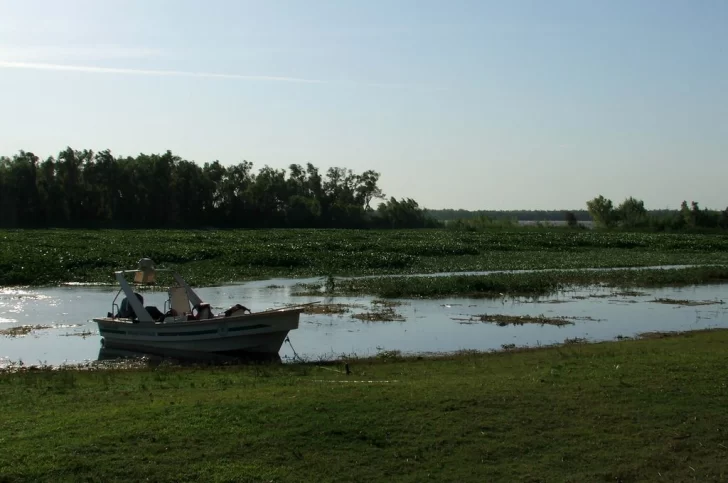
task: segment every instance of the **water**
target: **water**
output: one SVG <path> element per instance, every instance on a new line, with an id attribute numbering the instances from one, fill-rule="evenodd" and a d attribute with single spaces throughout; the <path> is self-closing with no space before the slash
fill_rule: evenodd
<path id="1" fill-rule="evenodd" d="M 501 349 L 504 345 L 533 346 L 560 343 L 566 339 L 581 338 L 591 341 L 612 340 L 619 336 L 634 336 L 643 332 L 695 330 L 728 326 L 728 304 L 693 306 L 669 305 L 652 302 L 656 298 L 721 301 L 726 295 L 728 285 L 709 285 L 684 288 L 666 288 L 645 290 L 646 294 L 639 296 L 614 295 L 612 289 L 591 289 L 561 293 L 556 296 L 539 299 L 518 298 L 501 300 L 454 298 L 430 300 L 398 300 L 404 304 L 393 308 L 406 319 L 402 322 L 366 322 L 351 318 L 352 314 L 375 310 L 370 297 L 345 298 L 301 297 L 292 295 L 292 287 L 298 283 L 320 282 L 322 279 L 300 280 L 278 279 L 252 282 L 246 284 L 198 289 L 198 293 L 219 312 L 239 302 L 255 311 L 287 305 L 318 301 L 354 305 L 352 312 L 340 315 L 302 315 L 299 329 L 290 332 L 290 340 L 298 355 L 309 360 L 339 357 L 343 355 L 371 356 L 383 351 L 399 350 L 405 353 L 427 353 Z M 79 363 L 97 360 L 100 355 L 100 338 L 93 317 L 106 314 L 117 291 L 114 287 L 55 287 L 36 289 L 0 288 L 0 330 L 27 325 L 53 326 L 16 337 L 0 336 L 0 366 L 21 360 L 27 364 L 48 364 Z M 575 317 L 574 324 L 566 326 L 536 325 L 507 326 L 469 321 L 470 316 L 490 314 Z M 144 292 L 145 304 L 163 307 L 166 292 Z M 283 360 L 292 360 L 294 352 L 286 343 L 279 354 Z"/>

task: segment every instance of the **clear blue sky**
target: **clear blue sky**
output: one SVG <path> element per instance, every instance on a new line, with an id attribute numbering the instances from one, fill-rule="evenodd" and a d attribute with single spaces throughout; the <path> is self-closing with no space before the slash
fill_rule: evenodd
<path id="1" fill-rule="evenodd" d="M 485 1 L 373 0 L 248 1 L 198 0 L 0 0 L 0 154 L 11 155 L 22 149 L 47 157 L 68 146 L 98 150 L 108 148 L 118 155 L 170 151 L 200 163 L 217 159 L 226 164 L 249 160 L 258 168 L 310 162 L 324 170 L 330 166 L 379 170 L 386 195 L 414 198 L 428 208 L 505 209 L 578 209 L 599 193 L 618 202 L 630 195 L 644 199 L 648 208 L 677 207 L 683 199 L 721 210 L 728 205 L 728 0 Z"/>

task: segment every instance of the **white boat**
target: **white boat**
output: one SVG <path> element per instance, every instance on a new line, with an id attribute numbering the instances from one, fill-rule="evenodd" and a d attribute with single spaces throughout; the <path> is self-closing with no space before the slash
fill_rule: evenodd
<path id="1" fill-rule="evenodd" d="M 112 302 L 112 311 L 105 317 L 95 318 L 105 348 L 146 351 L 153 353 L 178 352 L 201 353 L 242 353 L 277 354 L 290 331 L 298 328 L 300 314 L 304 309 L 300 307 L 273 309 L 254 313 L 239 303 L 218 315 L 213 314 L 209 304 L 202 301 L 198 295 L 179 274 L 172 270 L 155 268 L 152 260 L 145 258 L 139 261 L 139 268 L 135 270 L 125 270 L 114 272 L 121 289 Z M 143 296 L 133 290 L 133 285 L 156 285 L 157 272 L 170 272 L 174 282 L 167 290 L 168 297 L 162 311 L 153 306 L 144 306 Z M 126 278 L 134 273 L 134 280 L 130 283 Z M 123 294 L 125 298 L 117 305 L 118 297 Z"/>

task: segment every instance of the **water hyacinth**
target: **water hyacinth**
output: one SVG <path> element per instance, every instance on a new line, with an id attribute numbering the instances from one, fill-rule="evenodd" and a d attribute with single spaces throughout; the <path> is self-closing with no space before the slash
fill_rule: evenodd
<path id="1" fill-rule="evenodd" d="M 598 232 L 594 231 L 534 230 L 517 229 L 474 233 L 439 230 L 361 230 L 277 229 L 273 230 L 0 230 L 0 285 L 41 285 L 68 282 L 112 282 L 112 271 L 122 268 L 134 268 L 139 258 L 150 257 L 160 266 L 178 268 L 195 285 L 215 285 L 274 276 L 283 277 L 366 275 L 530 269 L 566 269 L 684 264 L 728 264 L 728 237 L 721 235 Z M 478 285 L 472 288 L 480 291 L 489 289 Z M 541 282 L 545 291 L 549 282 Z"/>

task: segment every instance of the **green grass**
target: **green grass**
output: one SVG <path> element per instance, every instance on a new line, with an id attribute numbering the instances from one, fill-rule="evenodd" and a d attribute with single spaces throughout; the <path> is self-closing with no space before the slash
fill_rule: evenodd
<path id="1" fill-rule="evenodd" d="M 518 229 L 477 233 L 466 233 L 443 230 L 282 230 L 0 230 L 0 285 L 42 285 L 63 282 L 113 282 L 111 271 L 123 268 L 134 268 L 137 260 L 144 256 L 153 258 L 159 265 L 178 268 L 196 286 L 220 284 L 274 276 L 295 277 L 334 275 L 360 275 L 449 271 L 647 266 L 661 264 L 728 264 L 728 235 L 621 233 L 557 230 L 526 230 Z"/>
<path id="2" fill-rule="evenodd" d="M 686 268 L 662 269 L 611 270 L 597 271 L 584 270 L 570 271 L 545 271 L 510 273 L 498 273 L 486 275 L 458 275 L 435 277 L 422 276 L 380 277 L 357 279 L 338 279 L 325 290 L 326 296 L 340 296 L 371 295 L 384 298 L 413 297 L 424 297 L 431 298 L 460 296 L 494 298 L 502 296 L 546 296 L 567 289 L 598 285 L 619 288 L 637 288 L 671 286 L 685 286 L 702 284 L 721 283 L 728 281 L 728 267 L 701 266 Z M 300 284 L 295 294 L 302 295 L 319 295 L 323 293 L 321 284 Z"/>
<path id="3" fill-rule="evenodd" d="M 392 354 L 373 360 L 351 361 L 352 375 L 312 365 L 145 369 L 121 371 L 33 371 L 0 375 L 0 481 L 158 481 L 411 481 L 539 481 L 558 482 L 725 481 L 728 477 L 727 365 L 728 331 L 711 331 L 657 339 L 593 344 L 575 343 L 553 348 L 404 360 Z"/>

